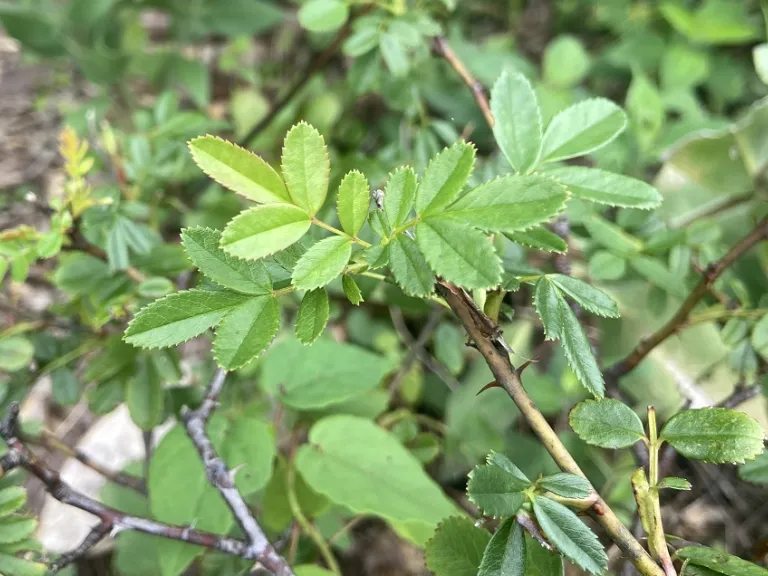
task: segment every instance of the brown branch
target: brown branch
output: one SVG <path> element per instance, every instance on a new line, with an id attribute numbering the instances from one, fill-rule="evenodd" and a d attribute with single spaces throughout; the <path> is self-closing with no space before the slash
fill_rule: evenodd
<path id="1" fill-rule="evenodd" d="M 630 372 L 657 346 L 677 331 L 685 322 L 698 303 L 705 297 L 712 285 L 733 262 L 755 245 L 768 237 L 768 217 L 761 220 L 753 231 L 732 247 L 722 259 L 709 265 L 700 281 L 675 314 L 664 326 L 648 338 L 640 342 L 628 356 L 614 364 L 605 371 L 605 379 L 614 381 Z"/>
<path id="2" fill-rule="evenodd" d="M 444 59 L 453 68 L 470 90 L 484 117 L 490 128 L 493 128 L 494 122 L 489 103 L 482 85 L 471 73 L 450 46 L 447 40 L 444 36 L 437 36 L 433 38 L 433 52 Z"/>
<path id="3" fill-rule="evenodd" d="M 194 444 L 204 463 L 206 475 L 210 483 L 223 497 L 248 541 L 245 553 L 248 557 L 256 558 L 277 576 L 293 576 L 293 572 L 287 562 L 274 548 L 255 519 L 235 484 L 234 473 L 227 468 L 223 460 L 219 457 L 205 431 L 205 427 L 212 412 L 218 403 L 218 397 L 223 387 L 226 377 L 226 370 L 217 369 L 209 386 L 205 397 L 199 408 L 193 411 L 186 407 L 182 408 L 181 417 L 188 434 Z"/>
<path id="4" fill-rule="evenodd" d="M 339 31 L 331 43 L 319 54 L 315 57 L 301 74 L 295 84 L 276 102 L 272 106 L 263 119 L 258 123 L 240 140 L 240 144 L 245 146 L 259 134 L 266 129 L 287 104 L 295 97 L 314 75 L 327 65 L 347 38 L 351 34 L 353 21 L 357 18 L 372 11 L 377 6 L 371 3 L 351 18 L 347 22 Z"/>
<path id="5" fill-rule="evenodd" d="M 750 386 L 737 386 L 731 394 L 717 404 L 717 406 L 732 409 L 737 407 L 741 404 L 757 396 L 761 393 L 762 388 L 758 383 Z"/>
<path id="6" fill-rule="evenodd" d="M 96 462 L 89 456 L 78 449 L 70 446 L 63 441 L 50 431 L 43 429 L 38 437 L 23 437 L 22 441 L 42 446 L 50 450 L 56 451 L 68 457 L 76 459 L 81 463 L 114 483 L 146 495 L 146 485 L 144 479 L 119 471 L 113 471 Z"/>
<path id="7" fill-rule="evenodd" d="M 521 381 L 521 371 L 512 366 L 507 351 L 509 347 L 503 339 L 499 328 L 479 310 L 470 297 L 465 291 L 445 281 L 440 281 L 437 286 L 439 292 L 457 315 L 491 370 L 497 383 L 504 388 L 520 410 L 526 421 L 558 465 L 562 470 L 586 478 L 585 475 L 525 390 Z M 595 503 L 589 512 L 641 573 L 647 576 L 663 576 L 664 573 L 638 541 L 622 523 L 604 500 L 595 492 Z"/>

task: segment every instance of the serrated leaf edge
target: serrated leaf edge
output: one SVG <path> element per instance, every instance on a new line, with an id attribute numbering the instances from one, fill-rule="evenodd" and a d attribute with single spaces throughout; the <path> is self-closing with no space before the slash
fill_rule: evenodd
<path id="1" fill-rule="evenodd" d="M 293 202 L 293 204 L 308 213 L 308 215 L 312 218 L 317 211 L 311 213 L 302 207 L 295 203 L 295 200 L 292 195 L 290 189 L 285 181 L 285 170 L 283 160 L 285 156 L 285 142 L 290 134 L 296 129 L 302 126 L 307 126 L 312 132 L 320 137 L 323 147 L 324 152 L 326 169 L 324 170 L 326 179 L 330 182 L 330 158 L 327 145 L 322 134 L 314 126 L 303 120 L 293 125 L 286 133 L 281 150 L 281 161 L 280 165 L 281 171 L 281 177 L 286 186 L 289 196 Z M 326 190 L 326 199 L 327 197 L 327 188 Z"/>

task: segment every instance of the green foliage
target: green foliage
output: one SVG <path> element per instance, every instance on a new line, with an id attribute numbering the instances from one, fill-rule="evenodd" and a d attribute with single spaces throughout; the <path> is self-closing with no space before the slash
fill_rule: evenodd
<path id="1" fill-rule="evenodd" d="M 294 269 L 292 280 L 295 287 L 302 290 L 310 290 L 327 285 L 342 273 L 351 256 L 352 248 L 351 242 L 344 237 L 334 236 L 323 239 L 314 245 L 299 259 Z"/>
<path id="2" fill-rule="evenodd" d="M 504 72 L 495 83 L 491 95 L 491 108 L 494 119 L 494 136 L 500 148 L 511 165 L 517 172 L 525 173 L 536 167 L 539 158 L 543 133 L 541 113 L 537 102 L 536 95 L 530 83 L 523 75 Z"/>
<path id="3" fill-rule="evenodd" d="M 602 546 L 594 533 L 585 526 L 572 511 L 558 503 L 540 496 L 535 496 L 533 503 L 533 507 L 536 518 L 544 533 L 556 548 L 571 561 L 588 572 L 595 574 L 603 573 L 607 565 L 607 556 Z"/>
<path id="4" fill-rule="evenodd" d="M 388 520 L 407 537 L 424 544 L 420 534 L 429 534 L 440 521 L 455 512 L 455 508 L 423 470 L 419 462 L 389 433 L 379 428 L 368 420 L 356 417 L 339 415 L 320 420 L 310 429 L 309 443 L 300 448 L 296 458 L 297 468 L 309 485 L 316 491 L 325 495 L 333 501 L 361 514 L 375 514 Z"/>
<path id="5" fill-rule="evenodd" d="M 524 576 L 526 566 L 525 541 L 523 530 L 514 518 L 509 518 L 501 524 L 493 536 L 486 549 L 477 576 Z"/>
<path id="6" fill-rule="evenodd" d="M 292 202 L 312 216 L 322 207 L 328 190 L 330 167 L 330 162 L 327 149 L 323 138 L 314 128 L 305 123 L 299 123 L 286 134 L 282 156 L 282 171 Z"/>
<path id="7" fill-rule="evenodd" d="M 677 556 L 682 559 L 688 561 L 691 565 L 704 567 L 712 571 L 717 574 L 721 574 L 729 576 L 763 576 L 767 573 L 765 569 L 757 565 L 721 551 L 701 546 L 687 546 L 677 551 Z"/>
<path id="8" fill-rule="evenodd" d="M 579 476 L 567 473 L 559 473 L 553 475 L 542 477 L 537 482 L 537 486 L 558 495 L 566 498 L 581 499 L 588 497 L 591 491 L 591 486 L 587 480 Z"/>
<path id="9" fill-rule="evenodd" d="M 574 431 L 585 441 L 591 444 L 605 448 L 627 448 L 645 437 L 642 423 L 636 413 L 626 405 L 614 399 L 606 398 L 598 400 L 587 400 L 578 404 L 570 413 L 569 422 Z"/>
<path id="10" fill-rule="evenodd" d="M 222 233 L 220 244 L 224 251 L 238 258 L 253 260 L 263 258 L 285 249 L 301 239 L 311 226 L 311 218 L 305 211 L 298 207 L 288 204 L 267 204 L 246 210 L 232 220 Z"/>
<path id="11" fill-rule="evenodd" d="M 494 464 L 477 466 L 470 474 L 467 489 L 468 496 L 486 515 L 498 518 L 516 515 L 525 501 L 524 491 L 530 486 L 530 482 Z"/>
<path id="12" fill-rule="evenodd" d="M 481 528 L 476 527 L 469 518 L 449 517 L 439 524 L 432 539 L 427 543 L 426 558 L 426 566 L 437 576 L 476 576 L 484 556 L 483 552 L 491 539 L 487 531 Z"/>
<path id="13" fill-rule="evenodd" d="M 299 341 L 304 344 L 311 344 L 318 338 L 325 328 L 329 317 L 329 300 L 327 291 L 322 288 L 307 292 L 304 296 L 300 305 L 296 320 L 296 336 Z"/>
<path id="14" fill-rule="evenodd" d="M 764 431 L 756 421 L 742 412 L 725 408 L 704 408 L 695 410 L 685 410 L 676 414 L 665 424 L 660 433 L 660 438 L 670 444 L 679 452 L 689 458 L 711 462 L 722 463 L 728 462 L 739 463 L 753 459 L 763 452 Z"/>

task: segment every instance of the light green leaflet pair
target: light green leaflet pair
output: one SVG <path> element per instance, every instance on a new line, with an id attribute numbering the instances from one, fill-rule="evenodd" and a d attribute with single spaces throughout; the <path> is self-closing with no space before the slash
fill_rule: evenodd
<path id="1" fill-rule="evenodd" d="M 544 225 L 563 210 L 569 197 L 615 206 L 649 209 L 660 204 L 660 194 L 645 182 L 597 169 L 575 166 L 540 166 L 589 153 L 609 143 L 626 128 L 626 115 L 616 104 L 600 98 L 583 101 L 556 114 L 545 130 L 534 91 L 523 75 L 504 73 L 493 87 L 491 105 L 495 120 L 494 136 L 514 171 L 470 189 L 465 188 L 475 163 L 475 148 L 462 140 L 433 157 L 420 178 L 408 167 L 394 169 L 386 183 L 381 207 L 371 203 L 370 186 L 363 174 L 353 170 L 343 177 L 337 191 L 337 224 L 318 220 L 318 213 L 326 202 L 330 179 L 330 156 L 321 134 L 303 122 L 293 127 L 285 137 L 280 174 L 257 155 L 216 137 L 206 136 L 189 142 L 195 162 L 215 181 L 257 203 L 230 221 L 222 232 L 200 228 L 183 231 L 182 238 L 187 255 L 211 283 L 158 300 L 139 312 L 126 330 L 126 341 L 145 348 L 173 346 L 217 326 L 213 350 L 218 363 L 229 370 L 244 365 L 266 349 L 278 331 L 280 312 L 276 297 L 298 289 L 305 292 L 297 317 L 296 334 L 303 343 L 312 343 L 324 329 L 328 319 L 328 296 L 324 287 L 342 275 L 342 288 L 354 305 L 364 298 L 353 277 L 374 269 L 387 270 L 406 294 L 423 297 L 432 294 L 436 275 L 469 290 L 502 288 L 516 289 L 520 279 L 505 270 L 490 234 L 543 250 L 566 251 L 565 243 Z M 582 383 L 596 396 L 602 396 L 604 383 L 583 331 L 565 300 L 566 294 L 592 313 L 617 317 L 616 305 L 607 295 L 583 282 L 562 276 L 541 274 L 536 283 L 534 300 L 549 339 L 561 339 L 569 362 Z M 313 225 L 331 232 L 307 248 L 305 236 Z"/>

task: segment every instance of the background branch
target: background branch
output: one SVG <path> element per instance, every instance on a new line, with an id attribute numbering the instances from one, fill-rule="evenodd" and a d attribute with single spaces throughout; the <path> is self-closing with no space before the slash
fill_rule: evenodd
<path id="1" fill-rule="evenodd" d="M 623 359 L 615 363 L 604 372 L 606 379 L 614 381 L 632 371 L 651 351 L 679 329 L 686 321 L 698 303 L 705 297 L 711 286 L 729 266 L 733 264 L 739 257 L 768 236 L 768 216 L 759 222 L 753 231 L 732 247 L 722 259 L 709 265 L 700 281 L 675 314 L 666 324 L 650 337 L 643 340 Z"/>

